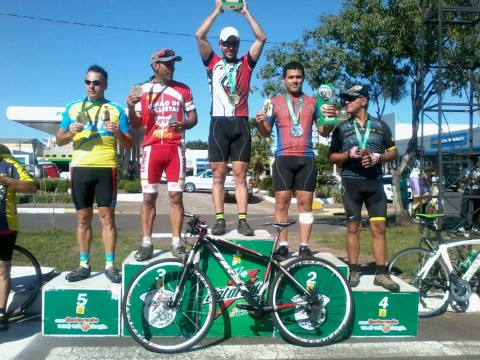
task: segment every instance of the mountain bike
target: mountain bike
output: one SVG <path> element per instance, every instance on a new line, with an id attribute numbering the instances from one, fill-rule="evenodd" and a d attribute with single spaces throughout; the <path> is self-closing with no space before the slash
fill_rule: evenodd
<path id="1" fill-rule="evenodd" d="M 442 237 L 441 232 L 434 226 L 435 238 L 421 237 L 420 242 L 428 247 L 421 247 L 407 248 L 394 255 L 388 266 L 388 273 L 396 276 L 419 290 L 419 317 L 430 317 L 445 312 L 449 304 L 458 312 L 465 311 L 469 304 L 469 298 L 472 292 L 472 287 L 479 283 L 477 273 L 480 266 L 480 252 L 466 271 L 459 266 L 463 262 L 465 255 L 465 250 L 475 245 L 480 245 L 480 239 L 458 240 L 446 242 Z M 442 214 L 416 214 L 423 220 L 430 221 L 444 215 Z"/>
<path id="2" fill-rule="evenodd" d="M 8 304 L 6 313 L 9 318 L 21 315 L 33 302 L 38 295 L 40 291 L 42 279 L 42 273 L 40 265 L 38 261 L 31 252 L 18 245 L 14 245 L 13 258 L 12 256 L 11 285 L 11 290 L 10 295 L 11 300 Z"/>
<path id="3" fill-rule="evenodd" d="M 313 347 L 330 344 L 343 336 L 351 320 L 354 306 L 351 289 L 343 274 L 330 262 L 317 257 L 295 258 L 280 262 L 275 259 L 274 252 L 277 246 L 280 232 L 296 222 L 265 223 L 277 229 L 270 254 L 267 256 L 219 237 L 214 237 L 207 233 L 208 225 L 196 215 L 185 213 L 185 217 L 189 217 L 185 238 L 190 234 L 197 238 L 185 260 L 173 259 L 162 259 L 152 263 L 142 269 L 134 276 L 125 290 L 122 305 L 122 314 L 128 330 L 134 339 L 147 350 L 162 353 L 173 353 L 186 350 L 196 345 L 205 338 L 214 320 L 216 309 L 216 292 L 209 277 L 196 263 L 200 251 L 208 253 L 218 264 L 238 290 L 247 303 L 236 304 L 237 308 L 248 312 L 251 317 L 258 318 L 268 313 L 281 336 L 287 341 L 296 345 Z M 247 285 L 242 278 L 227 262 L 219 249 L 231 250 L 257 260 L 266 268 L 259 290 L 258 285 Z"/>

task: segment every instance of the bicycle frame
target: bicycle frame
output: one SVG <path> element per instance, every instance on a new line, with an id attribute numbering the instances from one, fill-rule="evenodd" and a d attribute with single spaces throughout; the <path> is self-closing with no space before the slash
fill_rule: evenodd
<path id="1" fill-rule="evenodd" d="M 454 273 L 454 269 L 449 256 L 448 251 L 449 249 L 454 247 L 461 246 L 480 244 L 480 239 L 471 239 L 467 240 L 463 240 L 449 243 L 440 243 L 436 248 L 432 250 L 433 255 L 428 259 L 424 267 L 419 271 L 418 276 L 423 279 L 428 273 L 430 269 L 434 265 L 435 261 L 441 258 L 446 266 L 450 274 Z M 461 279 L 468 281 L 472 278 L 480 266 L 480 252 L 474 261 L 469 268 L 463 275 Z"/>
<path id="2" fill-rule="evenodd" d="M 240 245 L 235 244 L 225 239 L 214 237 L 210 237 L 207 233 L 206 229 L 202 229 L 197 241 L 190 252 L 186 261 L 186 265 L 177 288 L 182 288 L 188 271 L 193 266 L 196 255 L 202 247 L 206 249 L 233 283 L 250 306 L 247 310 L 258 311 L 272 311 L 298 306 L 294 303 L 288 304 L 283 304 L 279 306 L 266 307 L 260 305 L 260 301 L 264 296 L 270 283 L 269 278 L 273 267 L 276 271 L 280 271 L 304 294 L 313 300 L 315 297 L 288 272 L 278 261 L 273 258 L 273 249 L 268 257 L 260 253 Z M 228 248 L 243 254 L 247 254 L 265 263 L 265 271 L 262 282 L 262 286 L 259 291 L 258 295 L 252 295 L 244 282 L 227 262 L 218 247 Z M 180 291 L 177 290 L 172 302 L 173 307 L 177 306 L 180 300 Z M 274 250 L 278 240 L 278 231 L 272 247 Z M 258 296 L 259 302 L 254 298 Z"/>

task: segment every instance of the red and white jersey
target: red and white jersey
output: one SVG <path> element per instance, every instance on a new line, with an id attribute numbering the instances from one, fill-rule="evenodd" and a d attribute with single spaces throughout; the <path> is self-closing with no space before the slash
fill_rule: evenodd
<path id="1" fill-rule="evenodd" d="M 186 113 L 195 109 L 192 93 L 190 89 L 187 85 L 173 80 L 163 84 L 156 83 L 154 80 L 151 82 L 142 84 L 142 93 L 140 102 L 136 105 L 135 109 L 140 116 L 145 129 L 144 141 L 143 146 L 147 146 L 159 144 L 171 144 L 181 146 L 184 144 L 184 132 L 180 133 L 173 132 L 168 125 L 172 116 L 176 118 L 178 122 L 184 122 Z"/>
<path id="2" fill-rule="evenodd" d="M 223 59 L 213 52 L 209 60 L 203 63 L 206 67 L 212 101 L 211 116 L 244 117 L 248 117 L 248 97 L 250 89 L 250 82 L 255 62 L 249 61 L 249 55 L 245 54 L 234 62 L 227 62 L 227 67 L 237 65 L 237 72 L 235 84 L 235 93 L 241 98 L 237 105 L 230 104 L 228 100 L 228 95 L 231 94 L 229 83 Z"/>

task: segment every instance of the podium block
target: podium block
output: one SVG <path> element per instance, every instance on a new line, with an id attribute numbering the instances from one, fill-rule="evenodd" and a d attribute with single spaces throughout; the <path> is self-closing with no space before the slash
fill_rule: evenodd
<path id="1" fill-rule="evenodd" d="M 374 275 L 365 275 L 360 278 L 360 284 L 356 287 L 352 289 L 355 306 L 355 311 L 352 323 L 352 330 L 350 335 L 353 337 L 412 337 L 418 335 L 418 309 L 419 295 L 417 289 L 394 276 L 391 277 L 400 285 L 400 292 L 393 293 L 379 286 L 373 285 Z"/>
<path id="2" fill-rule="evenodd" d="M 119 319 L 121 299 L 121 285 L 112 283 L 105 277 L 104 273 L 92 273 L 90 277 L 82 281 L 71 283 L 66 280 L 65 275 L 69 272 L 64 272 L 45 285 L 42 292 L 42 335 L 48 336 L 119 336 L 120 330 L 120 323 Z"/>

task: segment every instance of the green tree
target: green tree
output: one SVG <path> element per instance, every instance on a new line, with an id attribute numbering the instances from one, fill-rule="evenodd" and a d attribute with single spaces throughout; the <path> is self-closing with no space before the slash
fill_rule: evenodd
<path id="1" fill-rule="evenodd" d="M 265 169 L 269 167 L 270 164 L 269 159 L 272 155 L 270 147 L 272 140 L 272 135 L 267 138 L 263 138 L 258 131 L 257 124 L 255 119 L 250 119 L 250 128 L 252 141 L 251 144 L 251 156 L 249 170 L 252 174 L 255 185 L 257 187 L 260 182 L 260 176 L 265 173 Z"/>
<path id="2" fill-rule="evenodd" d="M 189 141 L 185 144 L 186 148 L 193 150 L 207 150 L 208 148 L 208 143 L 200 140 L 196 140 L 194 141 Z"/>
<path id="3" fill-rule="evenodd" d="M 387 101 L 394 104 L 410 95 L 412 107 L 412 123 L 413 135 L 408 145 L 407 153 L 392 171 L 397 223 L 409 222 L 403 209 L 398 186 L 400 175 L 419 150 L 417 136 L 421 111 L 425 104 L 430 104 L 438 95 L 442 96 L 448 93 L 459 96 L 465 91 L 469 75 L 459 68 L 458 61 L 465 53 L 478 59 L 480 46 L 473 49 L 469 45 L 471 29 L 454 27 L 444 29 L 440 38 L 435 27 L 422 27 L 422 13 L 427 14 L 435 10 L 439 4 L 439 0 L 346 0 L 339 15 L 320 15 L 318 28 L 304 31 L 303 39 L 277 46 L 266 52 L 267 62 L 260 71 L 260 77 L 266 81 L 263 90 L 264 95 L 274 94 L 281 88 L 277 79 L 283 65 L 289 61 L 299 61 L 304 64 L 306 71 L 306 80 L 313 90 L 323 83 L 332 82 L 336 88 L 347 88 L 355 83 L 369 86 L 370 92 L 370 112 L 381 118 Z M 471 6 L 470 2 L 465 0 L 443 0 L 441 4 L 453 6 Z M 438 49 L 443 49 L 446 60 L 442 68 L 436 66 Z M 469 14 L 451 13 L 452 20 L 459 20 L 479 14 Z M 478 80 L 478 69 L 474 75 Z M 476 42 L 480 42 L 477 32 Z M 423 67 L 425 63 L 432 66 Z"/>
<path id="4" fill-rule="evenodd" d="M 317 154 L 315 159 L 316 165 L 317 168 L 320 173 L 320 174 L 324 174 L 333 170 L 333 165 L 328 163 L 327 159 L 328 161 L 329 146 L 321 144 L 318 144 L 315 148 L 316 154 Z"/>

